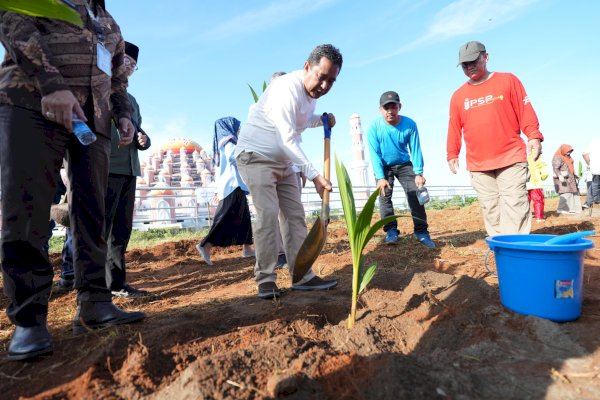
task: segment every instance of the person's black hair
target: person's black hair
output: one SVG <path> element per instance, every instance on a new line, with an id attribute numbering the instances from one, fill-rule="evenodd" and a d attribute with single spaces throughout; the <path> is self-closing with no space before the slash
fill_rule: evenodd
<path id="1" fill-rule="evenodd" d="M 342 54 L 340 53 L 339 49 L 330 44 L 323 44 L 314 48 L 310 54 L 307 61 L 308 61 L 309 65 L 314 65 L 319 64 L 322 57 L 325 57 L 335 65 L 337 65 L 341 71 L 343 60 Z"/>

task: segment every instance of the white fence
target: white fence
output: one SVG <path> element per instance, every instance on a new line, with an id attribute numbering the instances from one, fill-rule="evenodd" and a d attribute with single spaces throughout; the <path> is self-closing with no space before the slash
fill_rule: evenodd
<path id="1" fill-rule="evenodd" d="M 218 204 L 218 200 L 214 192 L 214 188 L 197 188 L 165 187 L 158 189 L 154 187 L 141 187 L 137 189 L 134 216 L 134 229 L 145 230 L 154 228 L 175 227 L 198 229 L 210 226 Z M 436 204 L 465 204 L 469 198 L 477 197 L 474 190 L 471 186 L 428 186 L 428 190 L 432 200 L 430 206 Z M 311 216 L 321 211 L 321 200 L 314 187 L 303 188 L 301 199 L 307 216 Z M 357 210 L 360 211 L 375 188 L 371 186 L 364 187 L 354 187 L 354 196 Z M 401 210 L 408 209 L 407 199 L 400 185 L 396 185 L 392 198 L 395 208 Z M 338 187 L 334 187 L 330 197 L 330 209 L 332 215 L 342 214 L 342 205 Z M 248 196 L 251 214 L 255 215 L 251 196 Z"/>
<path id="2" fill-rule="evenodd" d="M 134 229 L 144 230 L 173 227 L 195 229 L 202 229 L 211 225 L 218 203 L 214 187 L 205 188 L 189 187 L 137 187 L 133 224 Z M 463 205 L 477 196 L 472 186 L 427 186 L 431 200 L 426 207 L 431 208 L 440 208 L 451 205 Z M 301 199 L 307 217 L 314 216 L 321 210 L 321 200 L 313 186 L 303 189 Z M 359 186 L 354 188 L 354 195 L 357 211 L 361 211 L 370 194 L 375 190 L 375 186 Z M 392 199 L 396 210 L 408 210 L 408 203 L 401 185 L 396 184 Z M 338 187 L 334 187 L 330 197 L 331 216 L 342 215 L 342 205 Z M 556 196 L 553 186 L 548 185 L 544 190 L 547 197 Z M 248 196 L 251 214 L 255 215 L 251 196 Z"/>

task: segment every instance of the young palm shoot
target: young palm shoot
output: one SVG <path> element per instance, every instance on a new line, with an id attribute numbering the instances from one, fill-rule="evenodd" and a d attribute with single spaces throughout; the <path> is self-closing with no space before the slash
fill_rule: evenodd
<path id="1" fill-rule="evenodd" d="M 260 97 L 255 90 L 250 84 L 247 84 L 250 90 L 253 97 L 255 103 L 257 103 Z M 266 80 L 265 82 L 264 80 L 262 90 L 263 92 L 263 94 L 266 89 L 267 85 Z"/>
<path id="2" fill-rule="evenodd" d="M 361 212 L 357 217 L 351 180 L 343 163 L 338 161 L 337 154 L 335 160 L 336 172 L 344 214 L 344 218 L 346 223 L 352 256 L 353 271 L 352 286 L 352 297 L 351 312 L 348 319 L 348 329 L 352 329 L 356 321 L 356 309 L 358 297 L 364 290 L 373 277 L 376 271 L 376 265 L 374 264 L 365 269 L 363 263 L 362 253 L 366 245 L 378 230 L 388 223 L 399 217 L 396 215 L 390 216 L 380 220 L 371 225 L 375 202 L 379 194 L 378 191 L 373 192 Z"/>

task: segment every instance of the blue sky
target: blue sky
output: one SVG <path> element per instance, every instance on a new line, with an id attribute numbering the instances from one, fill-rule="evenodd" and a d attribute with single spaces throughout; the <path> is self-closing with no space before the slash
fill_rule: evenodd
<path id="1" fill-rule="evenodd" d="M 272 72 L 299 70 L 314 45 L 332 42 L 344 55 L 344 66 L 333 89 L 318 102 L 317 112 L 333 112 L 339 122 L 333 131 L 332 148 L 348 166 L 352 159 L 349 131 L 349 116 L 360 113 L 365 134 L 371 121 L 378 117 L 378 98 L 385 90 L 396 90 L 400 95 L 403 107 L 401 112 L 418 123 L 425 162 L 425 174 L 429 185 L 469 185 L 462 149 L 461 172 L 454 176 L 448 170 L 445 150 L 449 100 L 452 94 L 467 79 L 457 65 L 458 46 L 469 40 L 481 40 L 489 50 L 489 70 L 514 73 L 521 79 L 536 111 L 545 137 L 543 157 L 547 163 L 561 142 L 574 146 L 576 161 L 592 138 L 600 135 L 599 111 L 600 69 L 599 23 L 600 5 L 599 1 L 529 0 L 441 0 L 351 1 L 346 0 L 222 1 L 181 0 L 173 3 L 155 0 L 106 0 L 107 6 L 121 27 L 125 39 L 140 46 L 139 69 L 130 80 L 130 91 L 140 103 L 145 128 L 156 146 L 173 137 L 188 137 L 211 149 L 214 120 L 231 114 L 244 122 L 252 98 L 246 83 L 259 89 Z M 308 129 L 303 135 L 303 147 L 311 160 L 321 168 L 323 156 L 323 134 L 321 129 Z"/>

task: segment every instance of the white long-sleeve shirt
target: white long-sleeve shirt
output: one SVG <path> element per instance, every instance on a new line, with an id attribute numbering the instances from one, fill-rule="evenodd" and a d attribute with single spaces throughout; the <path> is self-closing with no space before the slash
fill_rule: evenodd
<path id="1" fill-rule="evenodd" d="M 302 132 L 307 128 L 322 126 L 322 121 L 319 115 L 315 115 L 316 100 L 307 95 L 303 82 L 304 70 L 299 70 L 279 77 L 271 82 L 256 104 L 250 109 L 247 121 L 241 127 L 235 152 L 235 157 L 244 151 L 257 153 L 274 161 L 286 163 L 290 162 L 296 165 L 305 175 L 308 179 L 312 180 L 320 173 L 308 159 L 300 146 Z"/>
<path id="2" fill-rule="evenodd" d="M 220 149 L 220 162 L 218 167 L 216 167 L 215 175 L 215 179 L 217 186 L 217 192 L 219 200 L 222 200 L 234 191 L 239 186 L 243 191 L 248 193 L 249 190 L 239 174 L 234 155 L 235 146 L 232 142 L 228 142 Z"/>

